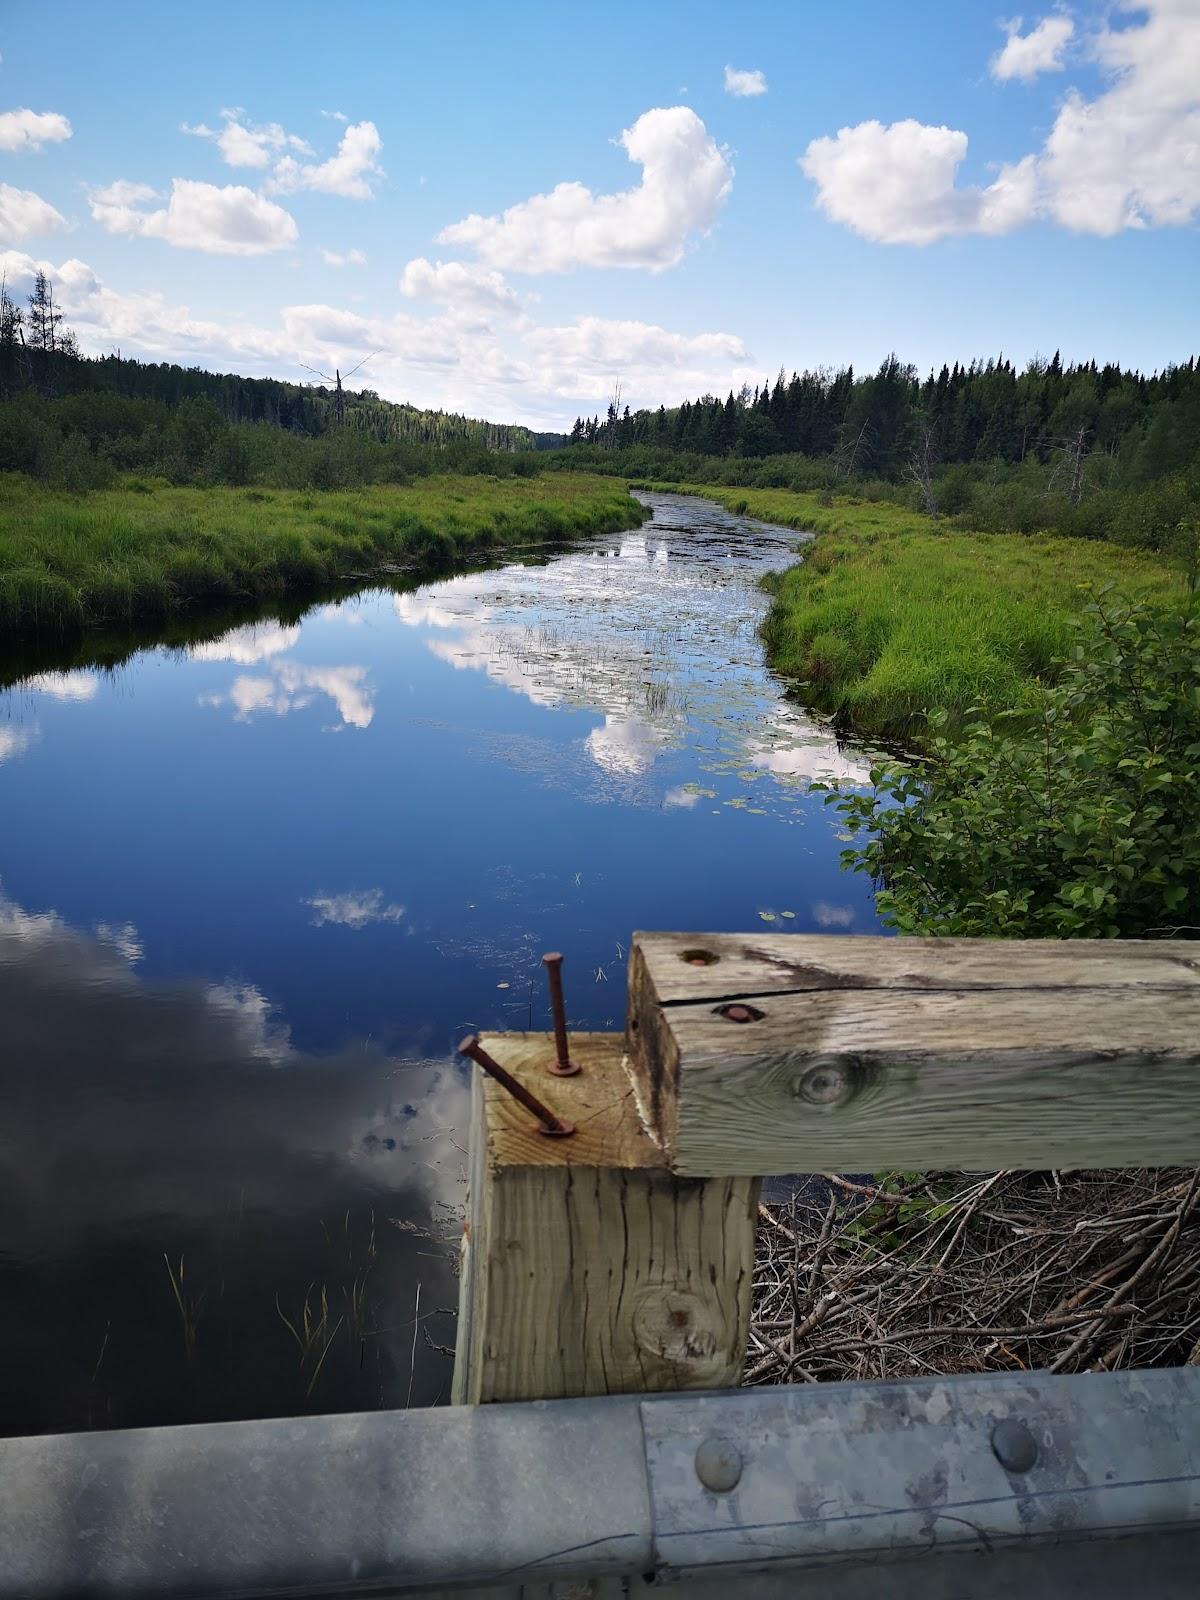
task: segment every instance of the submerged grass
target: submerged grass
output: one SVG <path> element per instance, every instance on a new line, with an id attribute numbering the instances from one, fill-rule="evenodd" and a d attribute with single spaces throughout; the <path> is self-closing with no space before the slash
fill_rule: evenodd
<path id="1" fill-rule="evenodd" d="M 299 597 L 336 582 L 403 567 L 438 569 L 475 550 L 542 543 L 578 534 L 611 532 L 637 525 L 646 514 L 618 480 L 585 474 L 557 474 L 547 478 L 432 477 L 410 486 L 376 486 L 340 492 L 130 484 L 83 497 L 47 491 L 22 475 L 0 473 L 0 629 L 11 638 L 65 637 L 96 625 L 146 626 L 214 607 Z"/>
<path id="2" fill-rule="evenodd" d="M 781 490 L 694 489 L 733 511 L 819 534 L 798 565 L 766 581 L 775 599 L 762 631 L 773 668 L 801 680 L 812 703 L 844 715 L 865 731 L 885 736 L 919 738 L 922 719 L 934 707 L 956 714 L 979 702 L 1000 710 L 1020 706 L 1033 680 L 1046 677 L 1071 642 L 1070 619 L 1084 607 L 1091 590 L 1111 586 L 1128 598 L 1167 602 L 1183 594 L 1183 572 L 1166 557 L 1093 540 L 966 532 L 887 502 L 840 500 Z"/>

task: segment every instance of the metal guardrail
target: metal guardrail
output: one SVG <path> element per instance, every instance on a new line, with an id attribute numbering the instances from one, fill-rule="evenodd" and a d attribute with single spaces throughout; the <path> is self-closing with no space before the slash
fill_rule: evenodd
<path id="1" fill-rule="evenodd" d="M 494 1595 L 597 1597 L 640 1592 L 672 1580 L 679 1596 L 902 1596 L 1107 1594 L 1194 1595 L 1200 1587 L 1200 1368 L 1056 1378 L 1040 1374 L 574 1400 L 0 1440 L 0 1598 L 18 1600 L 70 1597 L 231 1597 L 400 1595 L 474 1584 Z"/>

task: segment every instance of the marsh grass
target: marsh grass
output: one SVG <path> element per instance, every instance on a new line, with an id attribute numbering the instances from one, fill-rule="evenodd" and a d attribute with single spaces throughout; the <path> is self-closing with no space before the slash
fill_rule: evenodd
<path id="1" fill-rule="evenodd" d="M 1088 539 L 965 532 L 895 504 L 815 493 L 681 485 L 679 490 L 701 494 L 740 514 L 818 534 L 795 567 L 765 580 L 774 602 L 762 629 L 771 667 L 801 681 L 806 700 L 844 715 L 863 731 L 919 741 L 926 714 L 935 707 L 956 715 L 981 702 L 997 710 L 1020 707 L 1034 682 L 1048 678 L 1072 641 L 1070 624 L 1097 589 L 1112 588 L 1127 598 L 1169 602 L 1185 594 L 1185 574 L 1169 557 Z"/>
<path id="2" fill-rule="evenodd" d="M 12 639 L 65 638 L 96 625 L 142 627 L 215 608 L 304 597 L 340 581 L 411 568 L 437 570 L 479 550 L 544 543 L 581 534 L 611 532 L 637 525 L 647 514 L 614 478 L 560 473 L 551 478 L 432 477 L 409 486 L 380 485 L 345 491 L 294 491 L 137 484 L 80 496 L 48 491 L 19 474 L 0 474 L 0 630 Z"/>

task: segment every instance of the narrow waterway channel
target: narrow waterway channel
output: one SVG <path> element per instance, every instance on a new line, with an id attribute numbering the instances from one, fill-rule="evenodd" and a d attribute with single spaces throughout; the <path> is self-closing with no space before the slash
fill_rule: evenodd
<path id="1" fill-rule="evenodd" d="M 563 949 L 571 1020 L 582 1028 L 620 1028 L 624 1014 L 624 957 L 632 928 L 874 931 L 870 884 L 840 871 L 837 820 L 807 788 L 812 776 L 864 777 L 867 761 L 803 713 L 765 666 L 757 629 L 767 603 L 757 580 L 792 561 L 796 535 L 682 496 L 653 496 L 654 519 L 638 532 L 585 541 L 536 559 L 316 607 L 296 624 L 266 619 L 186 650 L 145 649 L 114 673 L 41 670 L 0 695 L 0 1430 L 10 1433 L 432 1403 L 447 1397 L 458 1218 L 465 1180 L 465 1075 L 451 1051 L 467 1030 L 547 1025 L 539 953 Z"/>

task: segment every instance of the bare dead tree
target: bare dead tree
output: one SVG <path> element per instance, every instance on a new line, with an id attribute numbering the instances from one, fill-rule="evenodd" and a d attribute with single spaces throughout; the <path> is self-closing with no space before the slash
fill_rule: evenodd
<path id="1" fill-rule="evenodd" d="M 330 375 L 304 362 L 299 362 L 302 367 L 327 381 L 335 384 L 335 420 L 339 427 L 343 425 L 345 416 L 343 382 L 343 375 L 339 368 L 335 367 L 335 375 Z M 377 349 L 346 372 L 345 377 L 347 379 L 355 374 L 370 360 L 382 352 Z"/>
<path id="2" fill-rule="evenodd" d="M 871 440 L 871 423 L 865 419 L 855 436 L 845 434 L 839 440 L 837 447 L 833 453 L 833 460 L 835 477 L 852 477 L 855 471 L 861 451 Z"/>
<path id="3" fill-rule="evenodd" d="M 939 515 L 934 484 L 934 472 L 938 459 L 936 443 L 933 432 L 927 420 L 923 417 L 918 420 L 917 436 L 904 468 L 904 476 L 916 485 L 921 497 L 922 509 L 934 519 Z"/>
<path id="4" fill-rule="evenodd" d="M 1062 485 L 1071 504 L 1077 506 L 1083 498 L 1085 464 L 1090 454 L 1087 441 L 1088 429 L 1086 423 L 1060 441 L 1054 459 L 1046 489 L 1047 496 L 1058 486 Z"/>

